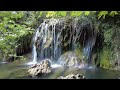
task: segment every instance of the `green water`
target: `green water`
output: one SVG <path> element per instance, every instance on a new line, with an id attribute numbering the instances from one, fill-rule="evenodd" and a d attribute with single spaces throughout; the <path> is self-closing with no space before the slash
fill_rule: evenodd
<path id="1" fill-rule="evenodd" d="M 21 71 L 25 70 L 25 69 L 29 67 L 23 64 L 24 63 L 26 62 L 24 61 L 21 62 L 17 62 L 7 63 L 1 63 L 0 61 L 0 79 L 7 79 L 12 78 L 16 78 L 16 76 L 17 75 L 18 76 L 22 75 L 21 74 Z M 15 74 L 13 74 L 16 72 L 17 72 L 15 76 Z M 18 72 L 19 70 L 20 72 Z M 20 75 L 18 75 L 18 74 L 19 74 Z M 11 76 L 12 75 L 14 76 Z M 21 77 L 22 77 L 23 76 L 21 76 Z M 19 78 L 20 77 L 18 77 L 18 78 Z"/>
<path id="2" fill-rule="evenodd" d="M 116 79 L 120 77 L 120 72 L 116 71 L 113 71 L 99 68 L 87 69 L 81 69 L 83 70 L 73 67 L 60 67 L 58 68 L 54 68 L 52 71 L 52 73 L 46 76 L 42 77 L 42 79 L 55 79 L 60 76 L 63 75 L 61 76 L 65 76 L 71 73 L 75 74 L 77 73 L 85 75 L 86 79 Z M 0 79 L 32 79 L 30 76 L 29 78 L 27 72 L 26 74 L 27 70 L 27 69 L 29 66 L 25 64 L 27 62 L 23 61 L 25 62 L 21 62 L 7 63 L 0 63 Z"/>

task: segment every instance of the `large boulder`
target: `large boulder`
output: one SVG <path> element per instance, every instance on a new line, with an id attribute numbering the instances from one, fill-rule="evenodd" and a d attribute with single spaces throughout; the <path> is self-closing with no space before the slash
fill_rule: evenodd
<path id="1" fill-rule="evenodd" d="M 62 55 L 61 56 L 58 61 L 58 62 L 60 65 L 73 66 L 82 66 L 80 67 L 84 66 L 84 64 L 83 60 L 82 60 L 78 57 L 77 56 L 75 52 L 74 52 L 68 51 L 70 52 L 67 52 Z"/>
<path id="2" fill-rule="evenodd" d="M 85 79 L 85 76 L 81 74 L 70 74 L 66 76 L 65 77 L 61 76 L 56 79 Z"/>
<path id="3" fill-rule="evenodd" d="M 33 77 L 40 77 L 47 74 L 51 73 L 51 68 L 52 70 L 50 61 L 46 59 L 46 60 L 41 61 L 41 62 L 34 65 L 29 68 L 28 71 L 29 75 Z"/>

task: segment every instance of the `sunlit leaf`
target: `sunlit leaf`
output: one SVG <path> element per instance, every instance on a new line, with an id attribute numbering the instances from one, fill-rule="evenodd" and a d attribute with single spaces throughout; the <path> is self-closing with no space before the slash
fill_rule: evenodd
<path id="1" fill-rule="evenodd" d="M 82 13 L 82 11 L 77 11 L 76 14 L 76 16 L 80 16 Z"/>
<path id="2" fill-rule="evenodd" d="M 105 19 L 105 17 L 108 13 L 108 11 L 100 11 L 100 13 L 98 15 L 98 19 L 100 19 L 103 15 L 103 19 Z"/>
<path id="3" fill-rule="evenodd" d="M 62 16 L 66 16 L 66 11 L 61 11 L 59 12 Z"/>
<path id="4" fill-rule="evenodd" d="M 117 11 L 111 11 L 109 15 L 113 17 L 118 14 Z"/>
<path id="5" fill-rule="evenodd" d="M 39 16 L 42 16 L 43 12 L 41 10 Z"/>
<path id="6" fill-rule="evenodd" d="M 80 16 L 82 13 L 82 11 L 72 11 L 71 14 L 71 16 Z"/>
<path id="7" fill-rule="evenodd" d="M 71 14 L 71 16 L 75 16 L 75 11 L 72 11 Z"/>
<path id="8" fill-rule="evenodd" d="M 14 25 L 8 25 L 9 28 L 13 29 L 14 27 Z"/>
<path id="9" fill-rule="evenodd" d="M 54 17 L 56 13 L 55 11 L 48 11 L 46 15 L 47 19 L 49 17 Z"/>
<path id="10" fill-rule="evenodd" d="M 90 13 L 90 11 L 85 11 L 85 15 L 88 16 Z"/>

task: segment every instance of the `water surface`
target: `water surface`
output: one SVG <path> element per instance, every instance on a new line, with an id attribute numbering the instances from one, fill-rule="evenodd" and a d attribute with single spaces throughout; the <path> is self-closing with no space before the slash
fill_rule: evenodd
<path id="1" fill-rule="evenodd" d="M 64 68 L 62 65 L 62 67 L 58 65 L 53 65 L 54 67 L 51 74 L 50 74 L 46 76 L 42 77 L 42 79 L 55 79 L 60 76 L 63 75 L 61 76 L 65 76 L 72 73 L 74 74 L 78 74 L 77 73 L 85 75 L 86 79 L 116 79 L 120 77 L 120 72 L 116 71 L 108 70 L 100 68 L 91 68 L 81 69 L 73 67 L 68 67 L 64 66 Z M 27 69 L 30 66 L 24 63 L 27 63 L 24 61 L 21 62 L 5 63 L 1 62 L 0 65 L 0 79 L 33 79 L 29 77 L 28 77 L 26 73 Z"/>

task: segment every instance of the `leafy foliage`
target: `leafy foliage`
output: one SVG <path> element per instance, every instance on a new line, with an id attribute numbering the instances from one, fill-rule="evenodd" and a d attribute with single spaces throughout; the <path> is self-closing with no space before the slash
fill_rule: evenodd
<path id="1" fill-rule="evenodd" d="M 25 16 L 25 12 L 21 11 L 15 12 L 17 11 L 12 12 L 14 11 L 10 11 L 4 12 L 6 11 L 1 11 L 0 14 L 1 18 L 0 19 L 1 23 L 0 21 L 0 47 L 1 57 L 3 57 L 7 58 L 9 56 L 16 55 L 16 49 L 18 46 L 17 40 L 19 39 L 16 39 L 22 37 L 22 36 L 27 34 L 28 33 L 32 31 L 28 31 L 33 29 L 30 27 L 25 26 L 27 25 L 22 25 L 17 22 Z"/>
<path id="2" fill-rule="evenodd" d="M 112 12 L 104 11 L 100 11 L 98 15 L 98 19 L 100 19 L 102 16 L 104 20 L 105 18 L 105 16 L 108 15 L 112 17 L 115 17 L 113 16 L 120 14 L 118 12 L 120 11 L 110 11 Z"/>

